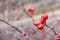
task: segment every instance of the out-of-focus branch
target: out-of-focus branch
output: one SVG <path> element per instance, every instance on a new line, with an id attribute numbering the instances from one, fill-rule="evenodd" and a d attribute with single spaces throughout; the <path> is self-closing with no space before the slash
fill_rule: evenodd
<path id="1" fill-rule="evenodd" d="M 22 34 L 23 32 L 14 26 L 8 23 L 7 21 L 0 19 L 0 21 L 5 23 L 11 27 L 16 29 L 14 30 L 16 30 L 20 33 Z M 29 40 L 29 37 L 26 39 Z M 28 36 L 28 35 L 27 34 L 27 36 Z"/>
<path id="2" fill-rule="evenodd" d="M 53 31 L 55 35 L 57 35 L 56 30 L 55 32 L 54 28 L 52 28 L 48 25 L 45 23 L 46 24 L 44 25 Z"/>
<path id="3" fill-rule="evenodd" d="M 11 27 L 16 29 L 14 30 L 16 30 L 20 33 L 21 33 L 23 32 L 14 26 L 8 23 L 7 21 L 0 19 L 0 21 L 5 23 Z"/>
<path id="4" fill-rule="evenodd" d="M 24 4 L 25 3 L 21 2 L 21 6 L 23 9 L 23 10 L 25 13 L 26 14 L 34 21 L 33 17 L 31 16 L 33 15 L 27 14 L 29 13 L 25 10 L 24 5 Z"/>

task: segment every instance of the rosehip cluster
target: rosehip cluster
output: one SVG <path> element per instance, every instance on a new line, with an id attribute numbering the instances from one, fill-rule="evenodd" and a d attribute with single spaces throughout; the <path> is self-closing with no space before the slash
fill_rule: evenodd
<path id="1" fill-rule="evenodd" d="M 48 15 L 45 13 L 46 14 L 42 14 L 41 19 L 37 21 L 34 22 L 34 25 L 40 30 L 42 30 L 44 27 L 44 25 L 43 25 L 46 21 L 48 19 Z"/>
<path id="2" fill-rule="evenodd" d="M 34 13 L 34 8 L 33 7 L 29 7 L 28 10 L 31 15 L 35 14 Z"/>

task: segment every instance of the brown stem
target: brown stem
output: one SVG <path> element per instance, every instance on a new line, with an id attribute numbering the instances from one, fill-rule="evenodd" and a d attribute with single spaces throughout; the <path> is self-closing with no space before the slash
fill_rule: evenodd
<path id="1" fill-rule="evenodd" d="M 23 2 L 21 2 L 21 6 L 23 9 L 23 10 L 25 13 L 26 14 L 34 21 L 35 21 L 32 16 L 33 15 L 27 14 L 29 13 L 25 10 Z"/>
<path id="2" fill-rule="evenodd" d="M 10 24 L 4 20 L 0 19 L 0 21 L 5 23 L 11 27 L 16 29 L 14 30 L 16 30 L 20 33 L 21 33 L 23 32 L 14 26 Z"/>
<path id="3" fill-rule="evenodd" d="M 57 35 L 56 30 L 55 32 L 54 28 L 52 28 L 48 25 L 45 23 L 45 26 L 49 28 L 53 31 L 55 35 Z"/>

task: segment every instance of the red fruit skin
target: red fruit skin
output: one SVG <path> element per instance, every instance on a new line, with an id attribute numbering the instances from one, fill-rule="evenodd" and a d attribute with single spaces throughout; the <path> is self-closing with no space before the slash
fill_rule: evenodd
<path id="1" fill-rule="evenodd" d="M 38 21 L 35 21 L 34 24 L 36 26 L 38 26 L 40 23 L 39 19 Z"/>
<path id="2" fill-rule="evenodd" d="M 45 21 L 46 20 L 48 19 L 48 15 L 47 14 L 43 14 L 42 17 Z"/>
<path id="3" fill-rule="evenodd" d="M 34 29 L 31 29 L 28 31 L 34 35 L 36 33 L 32 30 Z"/>
<path id="4" fill-rule="evenodd" d="M 59 36 L 57 39 L 58 40 L 60 40 Z"/>
<path id="5" fill-rule="evenodd" d="M 29 7 L 28 10 L 30 13 L 33 12 L 34 12 L 34 8 L 33 7 Z"/>
<path id="6" fill-rule="evenodd" d="M 46 23 L 45 22 L 45 21 L 42 17 L 40 20 L 40 24 Z"/>
<path id="7" fill-rule="evenodd" d="M 38 27 L 39 30 L 43 30 L 43 26 L 44 28 L 43 24 L 39 24 Z"/>
<path id="8" fill-rule="evenodd" d="M 33 13 L 35 12 L 30 12 L 31 15 L 35 14 Z"/>
<path id="9" fill-rule="evenodd" d="M 24 33 L 21 35 L 26 36 L 26 32 L 22 32 Z"/>
<path id="10" fill-rule="evenodd" d="M 34 8 L 33 7 L 29 7 L 28 10 L 31 15 L 35 14 L 34 13 Z"/>

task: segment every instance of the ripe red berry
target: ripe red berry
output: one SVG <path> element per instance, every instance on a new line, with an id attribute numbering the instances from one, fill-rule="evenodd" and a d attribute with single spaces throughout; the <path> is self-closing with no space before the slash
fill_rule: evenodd
<path id="1" fill-rule="evenodd" d="M 59 36 L 57 39 L 58 40 L 60 40 Z"/>
<path id="2" fill-rule="evenodd" d="M 33 29 L 31 29 L 28 31 L 34 35 L 35 33 Z"/>
<path id="3" fill-rule="evenodd" d="M 19 21 L 19 17 L 16 17 L 16 20 Z"/>
<path id="4" fill-rule="evenodd" d="M 38 26 L 40 23 L 39 19 L 38 21 L 35 21 L 34 24 L 36 26 Z"/>
<path id="5" fill-rule="evenodd" d="M 40 20 L 40 24 L 43 24 L 45 21 L 42 17 Z"/>
<path id="6" fill-rule="evenodd" d="M 46 20 L 48 19 L 48 15 L 47 14 L 43 14 L 42 17 L 45 21 Z"/>
<path id="7" fill-rule="evenodd" d="M 29 13 L 34 14 L 34 8 L 33 7 L 29 7 L 28 9 Z"/>
<path id="8" fill-rule="evenodd" d="M 35 14 L 33 13 L 35 12 L 30 12 L 31 15 Z"/>
<path id="9" fill-rule="evenodd" d="M 22 32 L 24 33 L 21 35 L 26 36 L 26 32 Z"/>
<path id="10" fill-rule="evenodd" d="M 44 26 L 42 25 L 44 24 L 39 24 L 38 27 L 39 30 L 42 30 Z"/>
<path id="11" fill-rule="evenodd" d="M 29 12 L 34 12 L 34 8 L 32 7 L 30 7 L 28 8 Z"/>

